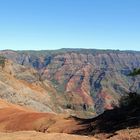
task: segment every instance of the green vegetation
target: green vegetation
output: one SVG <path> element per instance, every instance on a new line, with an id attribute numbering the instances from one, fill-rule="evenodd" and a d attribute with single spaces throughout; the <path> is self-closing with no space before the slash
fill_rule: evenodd
<path id="1" fill-rule="evenodd" d="M 132 107 L 140 107 L 140 95 L 137 93 L 135 92 L 131 93 L 133 92 L 129 93 L 129 95 L 127 96 L 122 97 L 121 101 L 120 102 L 120 106 L 123 107 L 129 107 L 127 106 Z M 135 69 L 128 75 L 133 77 L 139 75 L 140 75 L 140 69 Z"/>
<path id="2" fill-rule="evenodd" d="M 129 76 L 133 76 L 140 75 L 140 69 L 134 69 L 133 72 L 130 73 Z"/>
<path id="3" fill-rule="evenodd" d="M 120 106 L 123 107 L 129 107 L 127 106 L 132 107 L 134 108 L 135 107 L 140 107 L 140 94 L 139 94 L 136 92 L 130 92 L 128 96 L 126 96 L 122 97 L 121 101 L 120 102 Z M 135 69 L 128 75 L 133 77 L 139 75 L 140 75 L 140 69 Z"/>
<path id="4" fill-rule="evenodd" d="M 0 65 L 3 69 L 5 65 L 5 60 L 6 58 L 2 56 L 0 56 Z"/>
<path id="5" fill-rule="evenodd" d="M 140 105 L 140 95 L 136 93 L 130 93 L 129 96 L 125 96 L 121 98 L 120 105 L 121 108 L 125 107 L 126 109 L 126 107 L 130 109 L 132 108 L 133 109 L 138 107 L 139 109 Z"/>

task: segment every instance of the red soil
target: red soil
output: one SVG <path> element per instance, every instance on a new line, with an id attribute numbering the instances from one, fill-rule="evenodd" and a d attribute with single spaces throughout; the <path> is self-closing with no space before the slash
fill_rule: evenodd
<path id="1" fill-rule="evenodd" d="M 33 130 L 43 132 L 60 132 L 71 133 L 76 130 L 81 129 L 84 127 L 80 125 L 78 125 L 78 123 L 74 118 L 64 115 L 58 115 L 51 113 L 44 113 L 34 112 L 28 109 L 22 108 L 22 107 L 11 104 L 8 103 L 2 100 L 0 100 L 0 122 L 0 131 L 7 132 L 19 131 L 28 130 Z"/>

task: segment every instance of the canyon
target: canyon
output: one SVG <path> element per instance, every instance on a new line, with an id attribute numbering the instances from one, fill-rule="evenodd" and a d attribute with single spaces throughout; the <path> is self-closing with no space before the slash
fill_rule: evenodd
<path id="1" fill-rule="evenodd" d="M 106 50 L 84 49 L 61 49 L 59 50 L 26 51 L 20 51 L 6 50 L 0 51 L 0 113 L 2 114 L 0 117 L 0 131 L 4 132 L 27 131 L 31 132 L 31 134 L 36 135 L 32 131 L 52 133 L 59 134 L 57 133 L 78 134 L 85 133 L 85 131 L 89 130 L 85 135 L 93 134 L 90 131 L 90 127 L 94 128 L 94 121 L 101 116 L 105 112 L 113 109 L 119 106 L 120 99 L 124 96 L 127 96 L 131 93 L 135 92 L 139 93 L 140 89 L 140 76 L 133 77 L 128 74 L 136 68 L 140 68 L 140 52 L 132 51 Z M 15 135 L 19 135 L 16 132 Z M 94 138 L 89 138 L 90 139 L 96 139 Z M 139 134 L 139 129 L 137 130 Z"/>
<path id="2" fill-rule="evenodd" d="M 1 91 L 0 95 L 2 99 L 5 99 L 12 103 L 29 107 L 37 111 L 46 112 L 52 112 L 61 113 L 63 112 L 75 115 L 82 118 L 93 117 L 104 112 L 104 110 L 111 109 L 118 104 L 119 99 L 124 95 L 134 90 L 139 90 L 140 86 L 139 78 L 133 78 L 127 75 L 135 68 L 140 68 L 140 52 L 128 51 L 99 50 L 77 49 L 59 49 L 61 50 L 47 51 L 14 51 L 8 50 L 0 51 L 0 55 L 4 56 L 7 60 L 6 64 L 1 73 L 0 79 L 1 85 L 0 86 Z"/>

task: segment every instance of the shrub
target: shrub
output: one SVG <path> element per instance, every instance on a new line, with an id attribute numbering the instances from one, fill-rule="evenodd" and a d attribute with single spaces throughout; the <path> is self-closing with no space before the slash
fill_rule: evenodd
<path id="1" fill-rule="evenodd" d="M 134 69 L 133 72 L 132 72 L 127 76 L 133 76 L 140 75 L 140 69 Z"/>
<path id="2" fill-rule="evenodd" d="M 5 60 L 6 58 L 2 56 L 0 56 L 0 65 L 3 69 L 5 65 Z"/>
<path id="3" fill-rule="evenodd" d="M 124 107 L 135 108 L 135 107 L 139 108 L 140 106 L 140 94 L 134 93 L 129 93 L 129 95 L 127 96 L 122 97 L 120 101 L 120 107 Z"/>

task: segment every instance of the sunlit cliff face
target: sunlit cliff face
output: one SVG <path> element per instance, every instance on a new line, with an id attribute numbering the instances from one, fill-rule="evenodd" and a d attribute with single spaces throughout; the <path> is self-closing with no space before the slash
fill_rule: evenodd
<path id="1" fill-rule="evenodd" d="M 43 111 L 43 112 L 47 111 L 59 113 L 61 112 L 65 112 L 79 116 L 84 117 L 92 117 L 103 112 L 104 110 L 108 109 L 112 109 L 114 105 L 118 105 L 118 101 L 122 95 L 127 94 L 130 90 L 130 86 L 134 83 L 134 79 L 126 75 L 134 68 L 140 67 L 140 53 L 138 52 L 105 51 L 91 50 L 71 50 L 63 49 L 58 51 L 40 51 L 36 52 L 32 51 L 1 51 L 0 54 L 6 57 L 10 62 L 6 64 L 5 69 L 0 73 L 1 81 L 1 91 L 2 89 L 1 97 L 6 99 L 11 102 L 18 104 L 22 104 L 24 106 L 28 106 L 36 110 Z M 140 83 L 135 81 L 135 87 L 139 89 Z M 138 81 L 139 77 L 135 80 Z"/>

